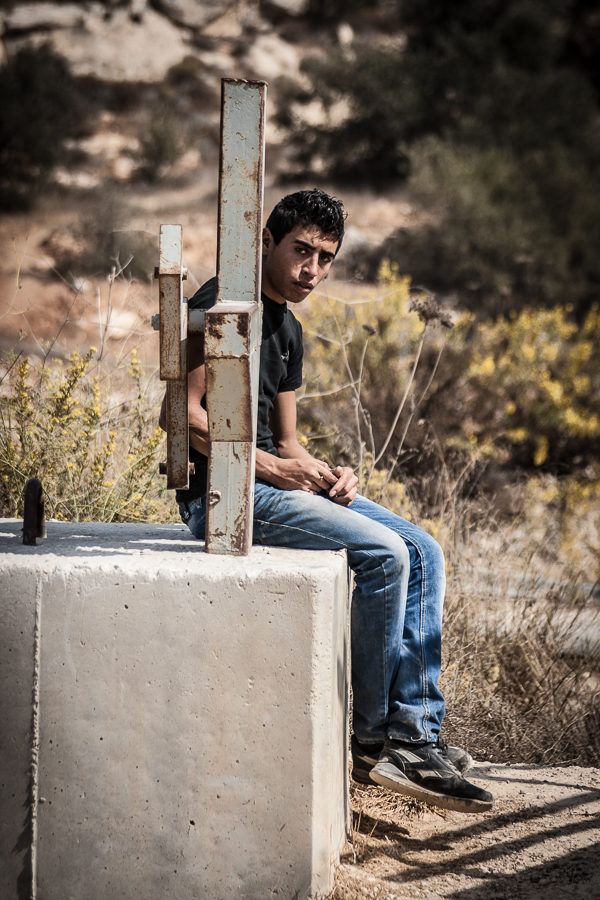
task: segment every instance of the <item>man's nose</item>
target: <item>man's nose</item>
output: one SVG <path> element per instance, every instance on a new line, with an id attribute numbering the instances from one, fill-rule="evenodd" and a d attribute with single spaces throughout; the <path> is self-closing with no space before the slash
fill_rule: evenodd
<path id="1" fill-rule="evenodd" d="M 312 278 L 318 274 L 318 256 L 319 255 L 315 254 L 305 258 L 302 268 L 302 271 L 311 276 Z"/>

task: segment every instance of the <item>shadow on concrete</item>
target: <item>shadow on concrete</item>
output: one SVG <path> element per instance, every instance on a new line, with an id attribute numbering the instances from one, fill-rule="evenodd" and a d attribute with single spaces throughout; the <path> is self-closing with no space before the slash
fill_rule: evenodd
<path id="1" fill-rule="evenodd" d="M 0 553 L 36 557 L 48 555 L 65 558 L 82 557 L 105 554 L 137 556 L 143 553 L 160 552 L 195 553 L 204 552 L 204 542 L 195 539 L 184 525 L 139 524 L 123 523 L 64 523 L 50 520 L 47 524 L 47 539 L 38 538 L 36 546 L 25 546 L 22 542 L 22 519 L 0 519 Z"/>

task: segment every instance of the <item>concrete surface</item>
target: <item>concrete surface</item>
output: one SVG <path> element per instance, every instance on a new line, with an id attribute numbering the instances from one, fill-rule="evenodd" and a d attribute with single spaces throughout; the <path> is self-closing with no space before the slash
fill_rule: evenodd
<path id="1" fill-rule="evenodd" d="M 346 716 L 347 570 L 345 554 L 254 548 L 248 558 L 209 556 L 183 526 L 48 523 L 48 537 L 34 548 L 21 545 L 19 520 L 0 520 L 0 677 L 2 804 L 0 822 L 2 899 L 22 898 L 33 870 L 39 900 L 205 898 L 301 898 L 323 895 L 333 886 L 333 868 L 345 836 L 348 814 Z M 28 791 L 34 795 L 33 823 L 27 824 Z M 39 695 L 39 717 L 32 717 L 35 697 Z"/>
<path id="2" fill-rule="evenodd" d="M 20 566 L 5 572 L 3 566 L 4 560 L 0 557 L 2 572 L 0 579 L 0 899 L 5 900 L 28 895 L 16 894 L 16 886 L 30 883 L 32 838 L 31 805 L 30 801 L 33 786 L 30 782 L 32 773 L 33 727 L 33 694 L 35 663 L 35 636 L 37 579 L 35 573 Z M 0 519 L 0 534 L 5 530 Z M 0 547 L 5 543 L 0 535 Z"/>

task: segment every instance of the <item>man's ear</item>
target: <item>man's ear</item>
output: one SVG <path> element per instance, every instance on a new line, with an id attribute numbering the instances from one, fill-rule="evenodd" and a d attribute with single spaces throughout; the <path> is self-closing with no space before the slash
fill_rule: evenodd
<path id="1" fill-rule="evenodd" d="M 273 236 L 269 228 L 265 226 L 262 233 L 262 251 L 263 255 L 266 255 L 274 244 Z"/>

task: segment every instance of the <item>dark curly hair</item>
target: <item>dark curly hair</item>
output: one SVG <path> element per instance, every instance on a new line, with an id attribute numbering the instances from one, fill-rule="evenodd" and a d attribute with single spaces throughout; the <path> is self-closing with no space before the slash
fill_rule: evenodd
<path id="1" fill-rule="evenodd" d="M 266 223 L 273 237 L 275 244 L 279 244 L 283 237 L 299 225 L 304 226 L 315 225 L 320 228 L 323 233 L 332 239 L 338 241 L 337 253 L 341 247 L 344 234 L 344 224 L 347 214 L 341 201 L 331 197 L 321 190 L 316 188 L 299 191 L 288 195 L 278 202 L 271 213 Z"/>

